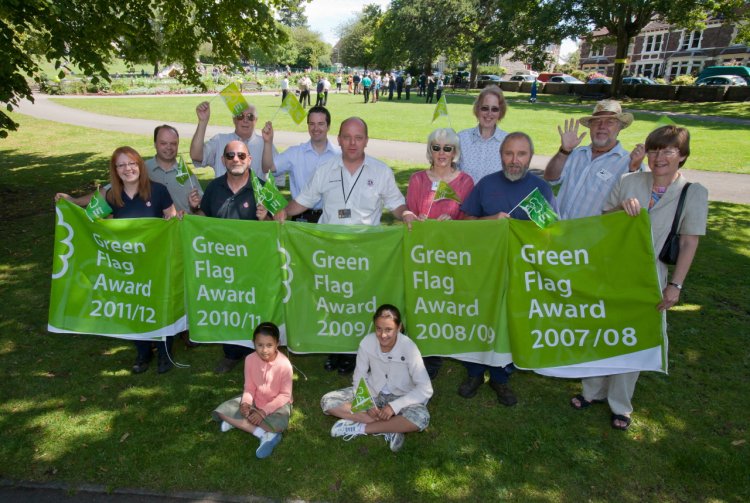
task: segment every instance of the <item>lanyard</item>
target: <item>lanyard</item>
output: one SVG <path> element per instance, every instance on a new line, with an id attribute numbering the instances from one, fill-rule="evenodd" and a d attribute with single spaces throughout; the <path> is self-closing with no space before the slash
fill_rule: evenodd
<path id="1" fill-rule="evenodd" d="M 365 165 L 363 164 L 359 174 L 350 188 L 349 194 L 347 195 L 345 194 L 343 180 L 343 168 L 341 168 L 341 183 L 342 195 L 344 198 L 345 208 L 351 195 L 359 180 L 364 170 Z"/>

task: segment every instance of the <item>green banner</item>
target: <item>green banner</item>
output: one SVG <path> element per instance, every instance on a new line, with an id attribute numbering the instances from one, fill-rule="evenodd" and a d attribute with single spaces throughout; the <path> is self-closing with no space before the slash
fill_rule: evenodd
<path id="1" fill-rule="evenodd" d="M 509 364 L 511 360 L 504 300 L 507 278 L 508 219 L 497 220 L 455 221 L 438 222 L 434 221 L 414 222 L 412 231 L 404 234 L 404 260 L 406 299 L 406 321 L 409 335 L 418 344 L 423 355 L 447 355 L 495 366 Z"/>
<path id="2" fill-rule="evenodd" d="M 218 219 L 187 215 L 183 218 L 182 245 L 184 260 L 186 305 L 190 327 L 190 339 L 199 342 L 228 342 L 253 347 L 252 334 L 255 327 L 263 321 L 273 321 L 284 331 L 282 296 L 281 254 L 279 247 L 279 226 L 274 222 L 265 222 Z"/>
<path id="3" fill-rule="evenodd" d="M 129 339 L 159 338 L 174 334 L 185 329 L 182 274 L 182 258 L 178 244 L 178 220 L 148 219 L 127 219 L 90 221 L 84 210 L 62 199 L 56 206 L 55 240 L 48 328 L 51 332 L 96 334 Z"/>
<path id="4" fill-rule="evenodd" d="M 289 267 L 285 270 L 290 294 L 286 307 L 286 324 L 290 350 L 300 353 L 313 352 L 356 352 L 361 338 L 374 331 L 372 317 L 377 308 L 384 302 L 403 307 L 402 228 L 357 225 L 347 226 L 286 222 L 283 226 L 283 243 L 289 258 Z"/>
<path id="5" fill-rule="evenodd" d="M 510 282 L 508 290 L 509 321 L 514 361 L 521 368 L 547 369 L 545 373 L 563 376 L 601 375 L 638 370 L 666 370 L 666 341 L 662 334 L 663 315 L 655 308 L 661 299 L 652 247 L 650 222 L 646 211 L 636 218 L 618 212 L 604 216 L 564 221 L 543 230 L 530 222 L 514 220 L 510 224 Z"/>

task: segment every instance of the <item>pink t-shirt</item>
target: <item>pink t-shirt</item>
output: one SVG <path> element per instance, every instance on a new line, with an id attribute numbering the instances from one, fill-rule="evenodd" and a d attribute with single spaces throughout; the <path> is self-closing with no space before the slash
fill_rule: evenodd
<path id="1" fill-rule="evenodd" d="M 408 184 L 406 201 L 408 209 L 418 216 L 427 214 L 429 219 L 435 219 L 443 214 L 447 214 L 454 220 L 464 219 L 464 214 L 460 209 L 460 203 L 450 199 L 433 200 L 435 192 L 432 181 L 429 177 L 425 169 L 412 175 Z M 472 178 L 464 172 L 460 171 L 455 179 L 448 184 L 456 193 L 463 203 L 475 185 Z"/>
<path id="2" fill-rule="evenodd" d="M 245 360 L 244 371 L 245 382 L 241 401 L 253 404 L 268 415 L 287 403 L 292 403 L 292 380 L 293 372 L 291 364 L 286 356 L 279 351 L 273 362 L 265 362 L 254 352 L 247 356 Z"/>

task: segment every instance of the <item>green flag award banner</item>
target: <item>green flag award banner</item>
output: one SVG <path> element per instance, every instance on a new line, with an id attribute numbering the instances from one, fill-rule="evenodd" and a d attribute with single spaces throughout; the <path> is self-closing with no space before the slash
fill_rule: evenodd
<path id="1" fill-rule="evenodd" d="M 279 225 L 274 222 L 263 222 L 220 219 L 186 215 L 183 219 L 181 236 L 184 258 L 185 292 L 191 339 L 197 342 L 224 342 L 253 347 L 252 334 L 255 327 L 264 320 L 276 323 L 284 334 L 282 295 L 282 256 L 279 249 Z"/>
<path id="2" fill-rule="evenodd" d="M 512 362 L 505 311 L 505 297 L 507 278 L 508 219 L 496 220 L 439 222 L 435 221 L 413 222 L 411 232 L 404 233 L 404 268 L 406 304 L 406 322 L 409 336 L 418 344 L 423 355 L 443 355 L 495 366 L 503 366 Z"/>
<path id="3" fill-rule="evenodd" d="M 653 251 L 649 218 L 645 211 L 635 219 L 621 212 L 595 217 L 563 221 L 541 230 L 532 222 L 512 220 L 510 225 L 508 309 L 512 351 L 515 364 L 520 367 L 534 369 L 543 374 L 565 377 L 579 377 L 614 374 L 639 370 L 666 370 L 665 317 L 655 308 L 661 299 Z"/>
<path id="4" fill-rule="evenodd" d="M 403 227 L 315 224 L 287 222 L 282 227 L 282 240 L 289 258 L 289 266 L 285 271 L 285 284 L 290 288 L 286 311 L 286 329 L 289 336 L 289 349 L 299 353 L 320 352 L 333 353 L 356 352 L 362 337 L 374 331 L 372 318 L 378 306 L 387 303 L 403 307 L 404 296 L 403 289 L 402 245 Z"/>
<path id="5" fill-rule="evenodd" d="M 48 328 L 49 332 L 97 334 L 127 339 L 147 339 L 173 335 L 185 329 L 182 272 L 182 258 L 178 245 L 179 222 L 175 219 L 115 219 L 90 221 L 84 210 L 62 199 L 56 206 L 55 240 Z"/>

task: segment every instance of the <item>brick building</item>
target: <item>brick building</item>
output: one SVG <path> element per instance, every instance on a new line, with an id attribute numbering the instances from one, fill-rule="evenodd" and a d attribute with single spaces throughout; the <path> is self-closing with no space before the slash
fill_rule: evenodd
<path id="1" fill-rule="evenodd" d="M 632 40 L 628 50 L 628 63 L 625 68 L 625 75 L 635 75 L 657 78 L 661 77 L 668 81 L 677 76 L 686 74 L 697 75 L 704 67 L 719 65 L 743 65 L 750 66 L 750 48 L 745 45 L 734 44 L 737 34 L 736 26 L 732 24 L 723 25 L 719 20 L 709 20 L 704 30 L 693 31 L 676 28 L 660 21 L 653 20 Z M 610 76 L 614 74 L 615 44 L 603 45 L 596 40 L 601 40 L 609 33 L 605 28 L 593 32 L 593 42 L 583 41 L 581 45 L 580 68 L 586 72 L 596 71 Z"/>

